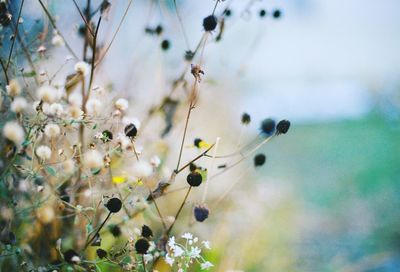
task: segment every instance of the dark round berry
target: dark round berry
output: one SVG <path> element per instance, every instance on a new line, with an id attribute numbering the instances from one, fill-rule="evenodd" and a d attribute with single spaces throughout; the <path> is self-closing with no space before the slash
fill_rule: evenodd
<path id="1" fill-rule="evenodd" d="M 112 213 L 116 213 L 120 211 L 122 206 L 122 203 L 120 199 L 118 198 L 111 198 L 106 204 L 107 209 Z"/>
<path id="2" fill-rule="evenodd" d="M 241 121 L 242 123 L 247 125 L 248 124 L 251 122 L 251 118 L 249 114 L 247 113 L 243 113 L 242 116 Z"/>
<path id="3" fill-rule="evenodd" d="M 119 226 L 117 225 L 110 225 L 109 228 L 110 233 L 115 237 L 119 237 L 121 234 L 121 230 Z"/>
<path id="4" fill-rule="evenodd" d="M 165 51 L 169 49 L 170 48 L 170 44 L 169 40 L 163 40 L 161 44 L 161 48 Z"/>
<path id="5" fill-rule="evenodd" d="M 149 242 L 145 239 L 144 238 L 140 238 L 140 239 L 136 241 L 135 246 L 136 252 L 139 254 L 146 254 L 150 246 Z"/>
<path id="6" fill-rule="evenodd" d="M 74 257 L 78 257 L 80 258 L 78 253 L 72 249 L 68 249 L 70 250 L 65 251 L 63 254 L 65 261 L 69 263 L 74 263 L 73 258 Z"/>
<path id="7" fill-rule="evenodd" d="M 142 228 L 142 230 L 141 235 L 146 238 L 149 238 L 153 236 L 153 233 L 151 229 L 147 225 L 143 225 Z"/>
<path id="8" fill-rule="evenodd" d="M 109 141 L 113 139 L 113 135 L 111 131 L 107 130 L 104 130 L 102 133 L 102 140 L 104 143 Z"/>
<path id="9" fill-rule="evenodd" d="M 135 125 L 131 123 L 132 124 L 128 124 L 125 128 L 124 131 L 126 136 L 131 137 L 129 138 L 133 138 L 136 137 L 137 133 L 137 129 Z"/>
<path id="10" fill-rule="evenodd" d="M 160 25 L 158 25 L 154 30 L 157 35 L 161 35 L 161 34 L 163 31 L 163 27 Z"/>
<path id="11" fill-rule="evenodd" d="M 232 11 L 230 9 L 226 9 L 224 12 L 224 14 L 226 17 L 230 17 L 232 15 Z"/>
<path id="12" fill-rule="evenodd" d="M 217 25 L 217 18 L 213 15 L 209 15 L 203 19 L 203 26 L 206 31 L 211 31 L 215 30 L 215 29 Z"/>
<path id="13" fill-rule="evenodd" d="M 263 154 L 257 154 L 254 158 L 254 165 L 255 167 L 259 167 L 263 165 L 266 161 L 266 156 Z"/>
<path id="14" fill-rule="evenodd" d="M 264 119 L 261 124 L 261 128 L 260 128 L 263 134 L 268 135 L 266 136 L 271 136 L 275 131 L 275 121 L 273 119 L 267 118 L 268 119 Z"/>
<path id="15" fill-rule="evenodd" d="M 191 172 L 187 177 L 187 181 L 190 186 L 197 187 L 202 183 L 202 177 L 200 173 L 196 172 Z"/>
<path id="16" fill-rule="evenodd" d="M 265 17 L 267 13 L 266 12 L 264 9 L 261 9 L 259 12 L 259 16 L 261 17 Z"/>
<path id="17" fill-rule="evenodd" d="M 96 251 L 97 256 L 101 259 L 105 258 L 106 256 L 107 258 L 107 252 L 104 250 L 100 248 L 99 247 Z"/>
<path id="18" fill-rule="evenodd" d="M 200 144 L 202 141 L 202 139 L 198 138 L 197 137 L 194 141 L 194 146 L 197 146 L 195 147 L 200 148 Z"/>
<path id="19" fill-rule="evenodd" d="M 196 220 L 196 221 L 201 222 L 205 221 L 208 218 L 209 214 L 209 209 L 207 207 L 198 205 L 200 206 L 195 206 L 194 211 L 194 216 Z"/>
<path id="20" fill-rule="evenodd" d="M 288 131 L 290 127 L 290 121 L 286 120 L 283 120 L 279 121 L 276 127 L 276 135 L 282 134 L 286 134 Z"/>
<path id="21" fill-rule="evenodd" d="M 281 11 L 277 9 L 278 10 L 274 10 L 272 14 L 273 18 L 277 19 L 281 17 L 282 13 Z"/>

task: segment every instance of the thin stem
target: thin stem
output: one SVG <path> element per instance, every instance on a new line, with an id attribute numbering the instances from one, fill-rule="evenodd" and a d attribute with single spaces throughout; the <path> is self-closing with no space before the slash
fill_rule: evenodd
<path id="1" fill-rule="evenodd" d="M 199 155 L 193 159 L 183 166 L 178 170 L 175 171 L 176 175 L 177 174 L 179 173 L 196 161 L 207 154 L 215 145 L 216 144 L 212 144 L 209 148 Z"/>
<path id="2" fill-rule="evenodd" d="M 205 202 L 208 191 L 209 180 L 209 176 L 211 176 L 214 167 L 215 161 L 216 152 L 217 152 L 220 140 L 220 137 L 217 137 L 215 145 L 215 149 L 214 150 L 213 155 L 208 172 L 204 188 L 202 199 L 202 203 L 204 203 Z"/>
<path id="3" fill-rule="evenodd" d="M 0 60 L 0 64 L 4 73 L 5 78 L 6 80 L 6 84 L 9 85 L 9 79 L 6 68 L 1 58 Z"/>
<path id="4" fill-rule="evenodd" d="M 13 39 L 10 50 L 6 67 L 6 70 L 8 70 L 11 59 L 12 54 L 16 38 L 16 37 L 18 34 L 19 22 L 21 15 L 24 3 L 24 0 L 22 0 L 19 11 L 18 15 L 14 32 L 13 37 Z"/>
<path id="5" fill-rule="evenodd" d="M 189 51 L 190 49 L 190 45 L 184 26 L 183 21 L 180 15 L 177 5 L 176 0 L 173 1 L 175 9 L 177 16 L 182 32 L 182 33 L 184 37 L 185 42 L 188 49 Z"/>
<path id="6" fill-rule="evenodd" d="M 146 267 L 144 258 L 144 254 L 142 254 L 142 260 L 144 272 L 148 271 L 146 269 Z"/>
<path id="7" fill-rule="evenodd" d="M 100 231 L 103 227 L 110 217 L 112 213 L 110 211 L 107 216 L 100 226 L 99 227 L 95 233 L 92 237 L 92 238 L 87 241 L 85 245 L 84 250 L 88 247 L 95 238 Z"/>
<path id="8" fill-rule="evenodd" d="M 83 14 L 81 10 L 76 2 L 76 0 L 73 0 L 73 2 L 78 11 L 86 26 L 86 27 L 93 37 L 95 36 L 87 20 Z"/>
<path id="9" fill-rule="evenodd" d="M 178 158 L 177 166 L 176 167 L 176 171 L 178 171 L 182 155 L 183 148 L 187 131 L 187 129 L 190 117 L 191 112 L 193 108 L 193 101 L 191 98 L 188 112 L 186 118 L 185 126 L 183 135 L 181 143 L 180 150 Z M 197 83 L 197 80 L 196 81 Z"/>
<path id="10" fill-rule="evenodd" d="M 174 221 L 169 228 L 166 233 L 166 237 L 167 235 L 168 237 L 171 232 L 173 228 L 173 227 L 177 221 L 178 218 L 185 204 L 190 192 L 192 188 L 192 186 L 189 187 L 180 207 L 175 216 Z"/>

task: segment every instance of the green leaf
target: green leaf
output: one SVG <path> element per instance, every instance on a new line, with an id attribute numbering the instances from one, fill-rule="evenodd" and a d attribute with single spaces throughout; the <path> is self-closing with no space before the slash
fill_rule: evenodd
<path id="1" fill-rule="evenodd" d="M 25 77 L 33 77 L 37 75 L 36 71 L 32 70 L 34 71 L 26 72 L 24 72 L 23 75 Z"/>
<path id="2" fill-rule="evenodd" d="M 56 170 L 53 168 L 49 166 L 46 166 L 45 168 L 47 172 L 48 173 L 52 176 L 56 176 Z"/>

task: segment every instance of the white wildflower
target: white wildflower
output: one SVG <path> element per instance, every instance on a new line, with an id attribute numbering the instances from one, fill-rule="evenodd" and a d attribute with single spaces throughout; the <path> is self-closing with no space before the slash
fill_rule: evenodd
<path id="1" fill-rule="evenodd" d="M 63 38 L 57 33 L 56 32 L 52 39 L 52 41 L 51 41 L 54 46 L 58 46 L 59 47 L 64 45 L 65 43 Z"/>
<path id="2" fill-rule="evenodd" d="M 7 94 L 13 97 L 17 96 L 21 94 L 21 90 L 22 90 L 20 85 L 18 81 L 14 79 L 12 79 L 6 87 Z"/>
<path id="3" fill-rule="evenodd" d="M 52 151 L 51 150 L 48 146 L 42 145 L 36 149 L 36 154 L 39 158 L 43 160 L 47 160 L 51 158 Z"/>
<path id="4" fill-rule="evenodd" d="M 79 107 L 75 106 L 71 106 L 69 109 L 69 112 L 72 118 L 76 120 L 80 120 L 83 119 L 83 115 L 84 113 Z"/>
<path id="5" fill-rule="evenodd" d="M 184 233 L 181 237 L 187 240 L 193 239 L 193 235 L 190 233 Z"/>
<path id="6" fill-rule="evenodd" d="M 122 98 L 121 98 L 117 100 L 116 99 L 115 105 L 114 103 L 116 109 L 123 111 L 126 111 L 128 109 L 129 105 L 128 101 L 126 99 Z"/>
<path id="7" fill-rule="evenodd" d="M 12 111 L 16 113 L 21 113 L 27 106 L 27 102 L 25 98 L 21 97 L 16 97 L 12 102 L 10 106 Z"/>
<path id="8" fill-rule="evenodd" d="M 75 63 L 75 67 L 74 67 L 76 72 L 80 73 L 84 76 L 85 76 L 89 73 L 90 69 L 90 65 L 87 63 L 82 61 Z"/>
<path id="9" fill-rule="evenodd" d="M 86 168 L 99 168 L 103 167 L 103 157 L 101 153 L 99 151 L 95 150 L 89 150 L 91 151 L 87 151 L 84 155 L 84 159 L 83 162 Z"/>
<path id="10" fill-rule="evenodd" d="M 45 126 L 44 132 L 47 137 L 52 138 L 57 137 L 60 133 L 60 127 L 56 124 L 49 124 Z"/>
<path id="11" fill-rule="evenodd" d="M 183 255 L 185 251 L 179 246 L 176 245 L 173 249 L 174 255 L 175 257 L 179 257 Z"/>
<path id="12" fill-rule="evenodd" d="M 11 121 L 6 123 L 3 129 L 3 133 L 4 137 L 13 142 L 17 145 L 20 145 L 24 140 L 25 134 L 23 129 L 20 124 L 14 121 Z"/>
<path id="13" fill-rule="evenodd" d="M 147 263 L 153 260 L 153 255 L 151 254 L 144 254 L 143 257 L 146 263 Z"/>
<path id="14" fill-rule="evenodd" d="M 201 263 L 201 268 L 202 270 L 206 270 L 214 266 L 213 264 L 207 261 L 203 263 Z"/>
<path id="15" fill-rule="evenodd" d="M 151 165 L 156 168 L 160 165 L 161 161 L 159 157 L 156 155 L 155 155 L 151 157 L 150 160 Z"/>
<path id="16" fill-rule="evenodd" d="M 174 262 L 174 258 L 170 257 L 169 254 L 166 254 L 165 259 L 166 263 L 171 266 L 172 266 Z"/>
<path id="17" fill-rule="evenodd" d="M 197 247 L 191 247 L 190 253 L 189 251 L 188 253 L 189 257 L 194 258 L 198 258 L 200 257 L 201 249 Z"/>
<path id="18" fill-rule="evenodd" d="M 168 242 L 168 246 L 172 248 L 175 247 L 175 237 L 173 236 L 169 238 Z"/>
<path id="19" fill-rule="evenodd" d="M 64 115 L 64 110 L 62 105 L 58 103 L 52 103 L 49 108 L 52 115 L 59 117 L 62 117 L 63 113 Z"/>
<path id="20" fill-rule="evenodd" d="M 207 241 L 202 241 L 203 246 L 207 249 L 211 249 L 210 242 L 206 240 Z"/>
<path id="21" fill-rule="evenodd" d="M 119 143 L 122 149 L 125 150 L 129 148 L 132 144 L 130 140 L 126 135 L 122 133 L 118 133 L 116 139 L 117 143 Z"/>

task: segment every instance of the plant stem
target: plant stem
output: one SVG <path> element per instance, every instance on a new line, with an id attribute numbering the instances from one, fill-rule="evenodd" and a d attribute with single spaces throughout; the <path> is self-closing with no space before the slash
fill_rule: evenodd
<path id="1" fill-rule="evenodd" d="M 184 206 L 191 190 L 192 188 L 192 186 L 191 185 L 188 189 L 188 190 L 182 202 L 182 203 L 175 216 L 174 221 L 169 228 L 166 233 L 166 237 L 167 235 L 168 237 L 171 232 Z"/>

